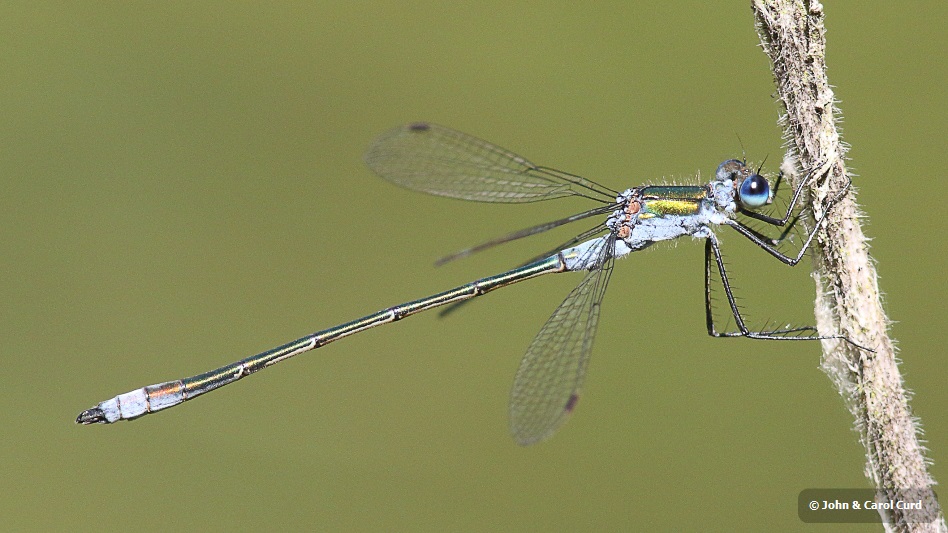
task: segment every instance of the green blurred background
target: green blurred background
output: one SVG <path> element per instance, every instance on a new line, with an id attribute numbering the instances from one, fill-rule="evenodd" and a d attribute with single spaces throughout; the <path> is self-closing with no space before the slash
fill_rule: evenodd
<path id="1" fill-rule="evenodd" d="M 483 239 L 588 207 L 572 200 L 513 207 L 460 202 L 415 194 L 380 181 L 360 161 L 373 136 L 404 121 L 431 120 L 490 140 L 545 164 L 584 175 L 617 189 L 661 179 L 690 181 L 744 150 L 771 173 L 780 165 L 782 139 L 769 64 L 759 48 L 748 3 L 563 4 L 488 2 L 461 8 L 440 3 L 129 4 L 116 2 L 61 5 L 22 3 L 0 7 L 2 321 L 0 521 L 5 529 L 98 530 L 143 528 L 381 530 L 880 529 L 876 526 L 806 526 L 797 519 L 797 493 L 807 487 L 868 487 L 852 418 L 819 365 L 819 345 L 708 339 L 703 330 L 701 244 L 688 242 L 621 261 L 613 277 L 580 409 L 550 442 L 521 449 L 507 436 L 506 398 L 521 353 L 578 276 L 537 279 L 483 298 L 447 320 L 428 314 L 344 340 L 167 413 L 113 426 L 77 427 L 77 412 L 122 391 L 204 371 L 325 327 L 508 268 L 566 235 L 512 245 L 436 270 L 433 259 Z M 923 421 L 935 479 L 948 480 L 948 396 L 945 346 L 945 167 L 946 3 L 932 2 L 827 5 L 829 79 L 836 86 L 857 185 L 915 413 Z M 747 273 L 738 284 L 761 318 L 812 320 L 813 285 L 804 266 L 792 272 L 726 233 L 730 262 Z"/>

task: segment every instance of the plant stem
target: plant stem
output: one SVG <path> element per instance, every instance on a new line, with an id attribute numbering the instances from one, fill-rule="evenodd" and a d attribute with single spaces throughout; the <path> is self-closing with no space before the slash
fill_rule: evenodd
<path id="1" fill-rule="evenodd" d="M 823 341 L 823 369 L 831 377 L 855 419 L 855 427 L 866 450 L 866 475 L 876 487 L 877 501 L 923 501 L 921 510 L 888 509 L 879 511 L 887 530 L 947 532 L 945 520 L 932 489 L 935 482 L 928 472 L 923 447 L 919 444 L 917 421 L 913 418 L 888 332 L 889 321 L 882 307 L 874 263 L 870 259 L 853 190 L 834 207 L 814 242 L 817 325 L 821 335 L 842 334 L 860 345 L 872 348 L 873 352 L 857 348 L 845 342 Z M 826 75 L 824 13 L 819 0 L 753 0 L 752 5 L 761 42 L 772 63 L 778 95 L 787 111 L 782 121 L 792 154 L 809 176 L 810 203 L 815 217 L 819 217 L 829 199 L 850 181 L 845 164 L 845 150 L 836 127 L 838 110 Z"/>

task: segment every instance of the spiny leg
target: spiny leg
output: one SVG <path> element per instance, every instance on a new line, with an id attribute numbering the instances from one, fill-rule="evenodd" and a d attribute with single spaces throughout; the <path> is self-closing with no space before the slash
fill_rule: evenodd
<path id="1" fill-rule="evenodd" d="M 748 329 L 734 297 L 717 239 L 713 233 L 706 239 L 705 254 L 705 287 L 706 321 L 709 335 L 715 337 L 745 337 L 754 339 L 777 340 L 817 340 L 842 339 L 851 343 L 848 338 L 841 335 L 819 336 L 816 327 L 807 326 L 755 332 Z M 714 325 L 711 297 L 711 280 L 712 256 L 718 270 L 723 288 L 732 314 L 739 331 L 733 332 L 718 332 Z M 796 333 L 803 333 L 808 331 L 813 335 L 803 336 L 787 336 Z"/>
<path id="2" fill-rule="evenodd" d="M 805 254 L 814 238 L 821 224 L 832 208 L 846 193 L 851 183 L 851 179 L 827 204 L 824 212 L 815 223 L 806 240 L 795 258 L 784 254 L 775 248 L 773 244 L 761 234 L 738 221 L 731 219 L 726 220 L 724 223 L 735 229 L 744 236 L 782 262 L 790 266 L 794 266 L 799 263 Z"/>
<path id="3" fill-rule="evenodd" d="M 799 213 L 785 226 L 779 236 L 775 238 L 772 238 L 758 229 L 745 225 L 743 226 L 761 240 L 774 246 L 778 245 L 786 239 L 789 234 L 795 230 L 797 221 L 801 218 L 802 213 Z"/>

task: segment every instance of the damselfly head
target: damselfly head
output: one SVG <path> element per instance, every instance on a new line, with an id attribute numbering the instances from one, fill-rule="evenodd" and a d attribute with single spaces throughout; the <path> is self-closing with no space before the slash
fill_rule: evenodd
<path id="1" fill-rule="evenodd" d="M 771 189 L 768 180 L 748 167 L 741 160 L 731 159 L 720 164 L 715 174 L 718 181 L 732 181 L 737 192 L 737 200 L 744 209 L 756 210 L 771 202 Z"/>

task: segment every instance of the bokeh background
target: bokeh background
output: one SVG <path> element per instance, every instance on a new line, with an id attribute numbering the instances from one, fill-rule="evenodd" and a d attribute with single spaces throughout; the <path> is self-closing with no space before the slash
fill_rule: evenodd
<path id="1" fill-rule="evenodd" d="M 572 199 L 519 207 L 475 204 L 418 195 L 380 181 L 360 161 L 372 136 L 403 122 L 426 119 L 478 135 L 548 165 L 587 176 L 617 189 L 652 181 L 691 182 L 742 151 L 772 174 L 782 158 L 779 112 L 767 59 L 759 48 L 748 3 L 574 4 L 485 2 L 463 7 L 438 2 L 304 3 L 47 4 L 29 2 L 0 7 L 0 273 L 1 522 L 6 530 L 174 529 L 463 530 L 775 529 L 878 530 L 879 525 L 807 526 L 797 520 L 797 493 L 808 487 L 868 487 L 852 418 L 819 365 L 819 345 L 708 339 L 703 330 L 701 245 L 690 241 L 619 262 L 606 301 L 583 399 L 573 419 L 549 442 L 521 449 L 507 436 L 506 397 L 521 354 L 544 320 L 580 277 L 557 276 L 530 281 L 482 298 L 447 320 L 430 313 L 335 343 L 169 412 L 114 426 L 78 427 L 72 422 L 79 411 L 122 391 L 203 371 L 364 314 L 505 269 L 565 237 L 565 233 L 514 244 L 441 268 L 431 265 L 441 255 L 499 234 L 589 207 Z M 946 8 L 945 2 L 828 4 L 828 61 L 862 206 L 915 414 L 923 423 L 936 479 L 948 480 L 945 242 Z M 729 258 L 754 317 L 812 322 L 813 285 L 805 265 L 792 272 L 734 236 L 724 233 Z"/>

